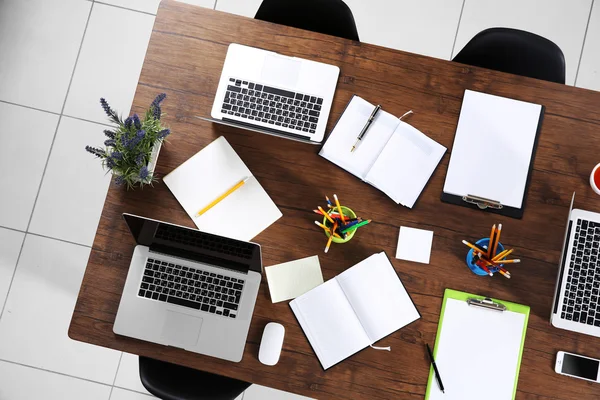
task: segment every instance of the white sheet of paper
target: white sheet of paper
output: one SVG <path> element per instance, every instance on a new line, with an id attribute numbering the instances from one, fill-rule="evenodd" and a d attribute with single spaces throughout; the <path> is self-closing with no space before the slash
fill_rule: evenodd
<path id="1" fill-rule="evenodd" d="M 541 112 L 542 105 L 466 90 L 464 96 L 443 192 L 461 196 L 472 195 L 498 201 L 504 205 L 517 208 L 521 208 Z M 499 178 L 503 184 L 497 183 Z"/>
<path id="2" fill-rule="evenodd" d="M 219 137 L 163 178 L 165 183 L 200 230 L 206 232 L 240 240 L 249 241 L 281 217 L 281 212 L 224 137 Z M 245 184 L 199 217 L 194 216 L 198 211 L 209 204 L 247 176 L 249 179 Z"/>
<path id="3" fill-rule="evenodd" d="M 318 256 L 312 256 L 305 258 L 272 266 L 265 267 L 265 271 L 267 279 L 272 302 L 275 303 L 296 298 L 323 283 L 323 278 Z"/>
<path id="4" fill-rule="evenodd" d="M 398 118 L 382 110 L 378 112 L 367 132 L 354 152 L 350 152 L 358 136 L 375 107 L 371 104 L 358 96 L 354 96 L 336 125 L 319 154 L 347 171 L 364 180 L 367 174 L 391 136 L 399 122 Z"/>
<path id="5" fill-rule="evenodd" d="M 385 253 L 381 252 L 373 255 L 340 274 L 336 278 L 353 308 L 371 342 L 375 342 L 418 319 L 420 316 L 415 306 Z"/>
<path id="6" fill-rule="evenodd" d="M 396 256 L 396 258 L 405 260 L 429 264 L 433 237 L 433 231 L 419 229 L 401 226 L 400 228 Z"/>
<path id="7" fill-rule="evenodd" d="M 397 203 L 412 208 L 441 159 L 447 149 L 407 123 L 399 121 L 399 124 L 367 174 L 365 180 L 384 192 Z"/>
<path id="8" fill-rule="evenodd" d="M 509 311 L 499 312 L 479 307 L 470 306 L 464 301 L 448 298 L 446 302 L 442 330 L 436 348 L 435 360 L 446 391 L 444 395 L 434 381 L 431 390 L 429 400 L 512 400 L 525 319 L 525 315 Z M 502 339 L 483 345 L 479 340 L 481 333 L 493 332 L 494 337 Z M 486 371 L 497 371 L 499 375 L 495 373 L 472 373 L 474 368 L 482 368 Z"/>

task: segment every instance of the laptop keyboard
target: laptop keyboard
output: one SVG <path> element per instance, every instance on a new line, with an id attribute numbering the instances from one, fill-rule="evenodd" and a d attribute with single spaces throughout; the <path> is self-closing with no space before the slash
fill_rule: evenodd
<path id="1" fill-rule="evenodd" d="M 244 284 L 244 280 L 218 274 L 154 259 L 148 258 L 139 290 L 138 296 L 158 301 L 166 302 L 231 318 L 236 318 L 237 313 Z"/>
<path id="2" fill-rule="evenodd" d="M 561 318 L 580 323 L 600 327 L 600 307 L 598 303 L 600 284 L 600 265 L 599 261 L 600 233 L 600 223 L 578 219 L 573 244 L 572 252 L 561 314 Z"/>
<path id="3" fill-rule="evenodd" d="M 225 114 L 265 123 L 302 132 L 315 133 L 321 110 L 323 99 L 318 97 L 275 88 L 230 77 L 221 112 Z"/>

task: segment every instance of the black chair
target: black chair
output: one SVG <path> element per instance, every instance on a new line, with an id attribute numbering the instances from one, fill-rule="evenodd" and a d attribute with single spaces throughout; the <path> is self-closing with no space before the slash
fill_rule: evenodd
<path id="1" fill-rule="evenodd" d="M 139 371 L 142 384 L 153 395 L 164 400 L 234 400 L 252 384 L 249 383 L 209 373 L 140 356 L 139 361 Z"/>
<path id="2" fill-rule="evenodd" d="M 261 5 L 255 16 L 256 19 L 311 31 L 340 37 L 352 40 L 359 41 L 359 38 L 354 18 L 352 13 L 348 6 L 341 0 L 263 0 Z"/>
<path id="3" fill-rule="evenodd" d="M 479 33 L 454 57 L 453 61 L 461 63 L 544 80 L 564 84 L 566 66 L 563 53 L 559 47 L 550 40 L 529 32 L 507 28 L 490 28 Z"/>

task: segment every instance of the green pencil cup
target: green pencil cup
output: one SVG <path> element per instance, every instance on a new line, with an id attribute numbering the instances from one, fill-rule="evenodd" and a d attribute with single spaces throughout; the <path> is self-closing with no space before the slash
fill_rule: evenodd
<path id="1" fill-rule="evenodd" d="M 346 235 L 346 238 L 341 238 L 333 237 L 332 242 L 337 243 L 345 243 L 351 240 L 355 234 L 357 230 L 353 230 Z M 353 210 L 352 210 L 347 207 L 341 206 L 342 212 L 344 216 L 352 219 L 357 217 Z M 323 224 L 328 227 L 332 227 L 331 222 L 324 215 L 323 220 Z M 330 214 L 333 212 L 339 212 L 337 208 L 329 209 L 328 214 Z M 328 238 L 330 233 L 326 231 L 325 233 Z"/>

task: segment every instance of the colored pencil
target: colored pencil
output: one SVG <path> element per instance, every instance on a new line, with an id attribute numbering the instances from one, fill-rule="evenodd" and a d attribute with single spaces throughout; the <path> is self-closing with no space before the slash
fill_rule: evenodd
<path id="1" fill-rule="evenodd" d="M 333 205 L 332 203 L 328 197 L 329 196 L 325 196 L 328 206 L 332 207 L 333 209 Z"/>
<path id="2" fill-rule="evenodd" d="M 511 276 L 509 272 L 502 268 L 501 268 L 497 271 L 506 278 L 509 279 L 511 278 Z"/>
<path id="3" fill-rule="evenodd" d="M 500 253 L 491 260 L 494 261 L 498 261 L 512 253 L 514 249 L 509 249 L 511 250 L 506 250 Z"/>
<path id="4" fill-rule="evenodd" d="M 495 236 L 496 228 L 496 224 L 494 224 L 491 230 L 491 232 L 489 238 L 489 242 L 487 251 L 486 256 L 487 259 L 491 259 L 492 255 L 491 254 L 491 249 L 493 246 Z"/>
<path id="5" fill-rule="evenodd" d="M 345 218 L 343 214 L 339 200 L 336 194 L 333 195 L 335 203 L 337 207 L 343 223 L 344 221 L 345 223 Z"/>
<path id="6" fill-rule="evenodd" d="M 317 221 L 315 221 L 315 224 L 331 234 L 331 229 L 321 223 Z M 340 238 L 342 237 L 338 234 L 334 232 L 333 231 L 333 236 Z"/>
<path id="7" fill-rule="evenodd" d="M 195 216 L 198 217 L 205 213 L 232 193 L 245 184 L 249 177 L 246 177 L 240 181 L 224 193 L 214 200 L 209 204 L 197 212 Z"/>
<path id="8" fill-rule="evenodd" d="M 501 264 L 519 263 L 522 261 L 519 259 L 511 259 L 509 260 L 499 260 L 495 261 L 496 263 Z"/>
<path id="9" fill-rule="evenodd" d="M 326 254 L 329 250 L 333 237 L 333 235 L 331 235 L 328 240 L 325 248 L 325 252 Z M 334 223 L 332 231 L 334 235 L 337 228 L 337 223 L 338 222 Z"/>
<path id="10" fill-rule="evenodd" d="M 371 220 L 365 220 L 367 221 L 363 221 L 357 224 L 345 229 L 342 229 L 341 232 L 344 233 L 350 232 L 368 224 L 373 221 Z"/>
<path id="11" fill-rule="evenodd" d="M 331 218 L 331 216 L 324 211 L 319 205 L 318 208 L 320 212 L 321 210 L 321 212 L 332 224 L 336 222 Z"/>
<path id="12" fill-rule="evenodd" d="M 481 248 L 476 245 L 472 244 L 465 240 L 463 240 L 462 243 L 466 245 L 472 249 L 477 252 L 485 253 L 486 251 L 485 249 Z"/>
<path id="13" fill-rule="evenodd" d="M 492 257 L 496 255 L 496 253 L 497 249 L 501 234 L 502 226 L 502 224 L 499 224 L 497 229 L 496 232 L 496 236 L 495 240 L 493 244 L 491 255 Z"/>
<path id="14" fill-rule="evenodd" d="M 348 222 L 347 220 L 346 224 L 342 227 L 340 228 L 345 229 L 355 225 L 361 222 L 357 219 L 355 219 L 355 221 Z"/>
<path id="15" fill-rule="evenodd" d="M 489 276 L 493 276 L 492 272 L 486 267 L 483 261 L 484 261 L 483 259 L 479 259 L 475 264 L 480 268 L 484 270 Z"/>

